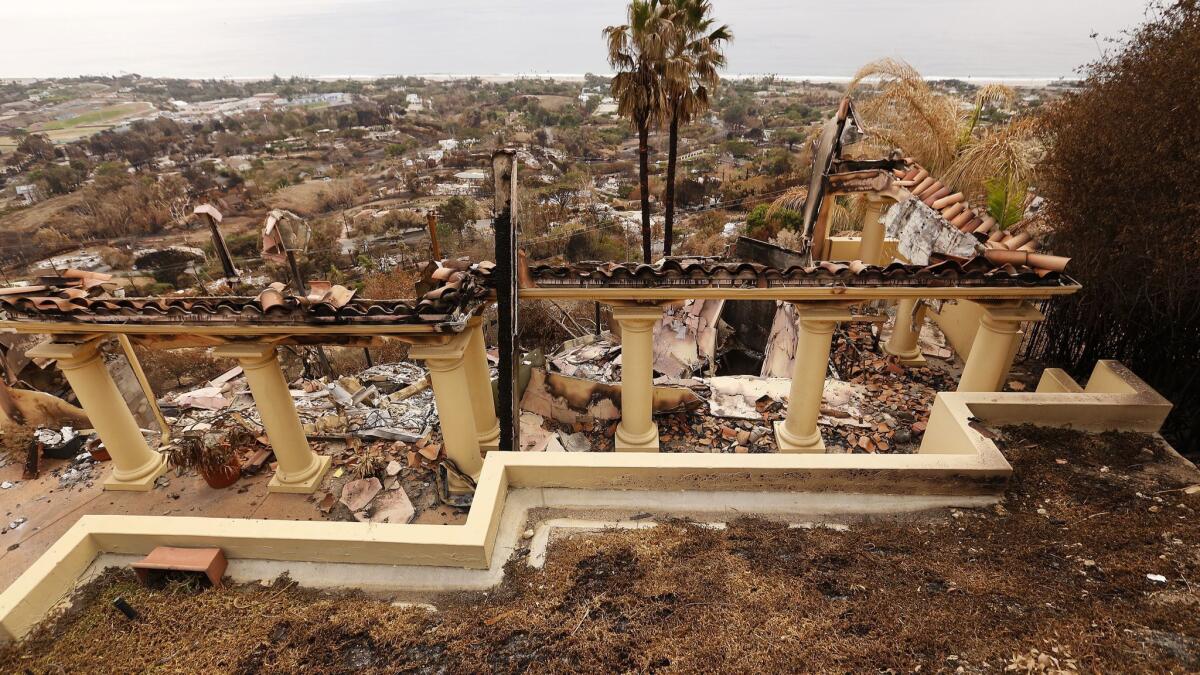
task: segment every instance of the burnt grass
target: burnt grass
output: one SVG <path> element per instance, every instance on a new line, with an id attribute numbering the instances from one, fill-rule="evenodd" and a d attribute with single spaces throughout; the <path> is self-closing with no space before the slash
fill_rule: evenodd
<path id="1" fill-rule="evenodd" d="M 203 591 L 179 585 L 156 591 L 140 588 L 127 570 L 111 570 L 81 590 L 75 608 L 43 624 L 25 641 L 0 651 L 0 672 L 391 672 L 842 671 L 946 671 L 973 672 L 1078 670 L 1136 672 L 1200 672 L 1200 496 L 1181 489 L 1200 480 L 1151 437 L 1019 427 L 1000 430 L 997 441 L 1016 469 L 1003 505 L 856 522 L 845 532 L 825 528 L 801 529 L 762 520 L 741 519 L 721 531 L 674 521 L 646 531 L 615 531 L 570 537 L 554 543 L 544 570 L 532 570 L 521 559 L 510 562 L 504 582 L 491 592 L 445 595 L 434 600 L 440 611 L 400 606 L 355 592 L 331 594 L 297 588 L 284 577 L 268 588 L 258 584 Z M 130 622 L 111 605 L 121 595 L 142 614 Z"/>

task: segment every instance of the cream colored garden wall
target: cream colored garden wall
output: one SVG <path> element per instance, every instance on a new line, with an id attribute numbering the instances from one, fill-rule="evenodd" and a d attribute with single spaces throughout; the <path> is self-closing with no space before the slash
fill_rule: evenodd
<path id="1" fill-rule="evenodd" d="M 719 491 L 829 495 L 830 510 L 836 512 L 839 495 L 940 496 L 939 505 L 979 506 L 980 498 L 999 499 L 1012 470 L 993 442 L 970 423 L 976 418 L 992 424 L 1027 422 L 1051 426 L 1155 432 L 1172 406 L 1117 362 L 1103 361 L 1098 364 L 1085 393 L 1040 391 L 1029 393 L 951 392 L 938 394 L 919 453 L 910 455 L 642 453 L 488 453 L 471 510 L 464 526 L 370 523 L 274 521 L 186 517 L 130 516 L 84 516 L 0 596 L 0 636 L 14 640 L 26 634 L 43 616 L 69 596 L 80 576 L 100 554 L 145 554 L 160 545 L 221 547 L 230 559 L 424 566 L 428 569 L 487 568 L 492 560 L 509 489 L 627 492 L 633 505 L 645 494 L 646 508 L 655 508 L 654 494 L 715 494 Z M 345 587 L 355 587 L 355 575 L 346 575 Z"/>

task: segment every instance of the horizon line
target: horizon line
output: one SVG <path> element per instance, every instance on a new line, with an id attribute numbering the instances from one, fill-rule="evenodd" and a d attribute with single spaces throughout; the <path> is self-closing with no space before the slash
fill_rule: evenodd
<path id="1" fill-rule="evenodd" d="M 485 79 L 516 80 L 533 80 L 542 79 L 571 81 L 584 79 L 586 75 L 611 77 L 614 73 L 533 73 L 467 73 L 435 72 L 402 74 L 392 73 L 373 75 L 358 74 L 284 75 L 273 74 L 252 76 L 245 75 L 199 76 L 145 75 L 129 71 L 120 71 L 112 74 L 98 73 L 71 75 L 35 76 L 18 76 L 0 75 L 0 81 L 33 81 L 98 77 L 123 77 L 133 75 L 148 79 L 207 80 L 239 82 L 256 82 L 269 81 L 277 77 L 285 80 L 294 78 L 321 81 L 352 80 L 370 81 L 383 79 L 408 77 L 432 80 Z M 957 80 L 972 83 L 1039 84 L 1081 81 L 1083 76 L 982 76 L 960 75 L 927 75 L 922 77 L 927 81 Z M 835 83 L 847 83 L 855 78 L 845 75 L 810 75 L 767 73 L 733 73 L 724 75 L 722 79 L 735 80 L 750 80 L 770 78 L 792 82 Z"/>

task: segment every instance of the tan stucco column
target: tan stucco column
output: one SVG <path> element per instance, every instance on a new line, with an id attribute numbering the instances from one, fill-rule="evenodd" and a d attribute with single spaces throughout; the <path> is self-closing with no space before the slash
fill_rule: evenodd
<path id="1" fill-rule="evenodd" d="M 885 228 L 881 221 L 882 216 L 888 204 L 885 199 L 868 196 L 866 209 L 861 229 L 859 254 L 858 258 L 866 263 L 875 265 L 882 264 L 883 248 L 885 236 Z"/>
<path id="2" fill-rule="evenodd" d="M 798 453 L 823 453 L 826 449 L 817 424 L 821 407 L 833 333 L 838 321 L 852 319 L 849 309 L 845 307 L 829 307 L 796 303 L 798 319 L 797 344 L 789 398 L 785 420 L 774 423 L 779 452 Z"/>
<path id="3" fill-rule="evenodd" d="M 469 335 L 465 355 L 465 367 L 470 388 L 472 392 L 471 399 L 479 446 L 483 454 L 498 449 L 500 429 L 493 396 L 481 317 L 475 317 L 469 321 L 466 331 Z"/>
<path id="4" fill-rule="evenodd" d="M 412 346 L 409 353 L 412 358 L 424 360 L 429 371 L 442 433 L 446 455 L 462 473 L 478 479 L 483 464 L 474 410 L 481 405 L 473 399 L 485 396 L 491 402 L 491 389 L 472 388 L 466 364 L 471 336 L 469 331 L 464 331 L 445 344 Z M 462 493 L 470 489 L 464 482 L 450 474 L 449 485 L 452 492 Z"/>
<path id="5" fill-rule="evenodd" d="M 653 328 L 662 317 L 663 309 L 659 305 L 612 305 L 612 317 L 620 326 L 622 354 L 621 420 L 614 436 L 614 450 L 619 451 L 659 451 L 658 427 L 653 420 Z"/>
<path id="6" fill-rule="evenodd" d="M 1008 374 L 1023 334 L 1020 329 L 1022 321 L 1038 321 L 1044 319 L 1044 315 L 1037 309 L 1026 302 L 994 305 L 985 305 L 978 330 L 963 370 L 957 392 L 990 392 L 999 390 Z"/>
<path id="7" fill-rule="evenodd" d="M 904 298 L 898 303 L 891 335 L 882 348 L 885 353 L 898 357 L 900 363 L 909 366 L 918 366 L 923 365 L 927 362 L 918 344 L 919 333 L 924 322 L 927 306 L 916 298 Z"/>
<path id="8" fill-rule="evenodd" d="M 167 468 L 164 455 L 149 448 L 136 421 L 111 376 L 99 351 L 98 340 L 78 344 L 54 342 L 40 344 L 27 352 L 29 357 L 55 359 L 112 458 L 114 469 L 111 475 L 103 484 L 104 490 L 150 491 L 155 481 Z"/>
<path id="9" fill-rule="evenodd" d="M 275 346 L 264 343 L 232 343 L 214 348 L 215 356 L 236 359 L 242 368 L 277 462 L 277 471 L 268 485 L 268 491 L 283 493 L 312 493 L 318 488 L 332 458 L 315 453 L 309 445 L 287 384 L 279 364 Z"/>

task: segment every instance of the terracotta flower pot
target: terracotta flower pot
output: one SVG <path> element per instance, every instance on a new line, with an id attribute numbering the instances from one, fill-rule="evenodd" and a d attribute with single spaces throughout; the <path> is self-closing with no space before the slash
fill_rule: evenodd
<path id="1" fill-rule="evenodd" d="M 211 470 L 201 469 L 199 472 L 211 489 L 223 489 L 235 483 L 241 477 L 241 467 L 239 459 L 235 456 L 226 464 Z"/>

